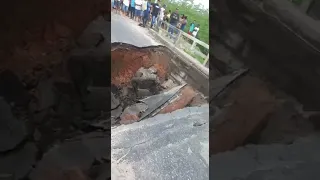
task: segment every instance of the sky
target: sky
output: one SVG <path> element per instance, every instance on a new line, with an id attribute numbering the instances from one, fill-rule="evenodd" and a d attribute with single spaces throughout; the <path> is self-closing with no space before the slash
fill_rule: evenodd
<path id="1" fill-rule="evenodd" d="M 208 9 L 209 7 L 209 0 L 194 0 L 195 5 L 196 4 L 200 4 L 199 3 L 203 5 L 205 9 Z"/>

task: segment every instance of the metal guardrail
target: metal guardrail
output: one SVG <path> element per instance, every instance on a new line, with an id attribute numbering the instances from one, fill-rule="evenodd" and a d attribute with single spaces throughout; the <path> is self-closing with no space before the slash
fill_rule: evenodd
<path id="1" fill-rule="evenodd" d="M 184 32 L 176 27 L 164 21 L 158 21 L 156 27 L 155 25 L 154 29 L 160 36 L 165 38 L 166 40 L 170 42 L 170 41 L 178 48 L 182 50 L 188 54 L 192 56 L 199 61 L 203 61 L 201 62 L 204 66 L 208 67 L 209 59 L 209 45 Z M 207 49 L 208 49 L 207 54 L 203 54 L 198 48 L 197 50 L 197 45 L 199 45 Z"/>

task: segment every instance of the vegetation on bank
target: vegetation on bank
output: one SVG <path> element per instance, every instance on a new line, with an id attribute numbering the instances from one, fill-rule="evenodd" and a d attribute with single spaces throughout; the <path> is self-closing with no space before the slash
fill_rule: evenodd
<path id="1" fill-rule="evenodd" d="M 196 24 L 200 24 L 200 28 L 198 36 L 200 40 L 208 44 L 209 44 L 209 11 L 208 9 L 204 9 L 199 5 L 194 5 L 194 1 L 192 0 L 183 0 L 179 1 L 171 0 L 161 0 L 160 4 L 162 5 L 164 4 L 167 6 L 166 11 L 170 10 L 174 12 L 176 8 L 179 8 L 179 12 L 181 16 L 183 14 L 188 17 L 188 23 L 183 31 L 188 32 L 191 23 L 195 20 Z"/>

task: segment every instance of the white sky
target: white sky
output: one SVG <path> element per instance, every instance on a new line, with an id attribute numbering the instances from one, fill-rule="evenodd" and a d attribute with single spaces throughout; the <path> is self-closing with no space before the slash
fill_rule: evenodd
<path id="1" fill-rule="evenodd" d="M 209 0 L 194 0 L 194 3 L 197 4 L 201 3 L 204 7 L 206 9 L 210 8 L 209 7 Z"/>

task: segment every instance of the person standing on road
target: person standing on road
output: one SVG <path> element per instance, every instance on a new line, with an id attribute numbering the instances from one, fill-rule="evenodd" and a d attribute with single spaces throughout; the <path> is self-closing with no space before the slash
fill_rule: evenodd
<path id="1" fill-rule="evenodd" d="M 126 15 L 128 11 L 129 5 L 129 0 L 123 0 L 123 15 Z"/>
<path id="2" fill-rule="evenodd" d="M 170 26 L 168 30 L 170 37 L 171 39 L 174 32 L 174 30 L 175 30 L 180 19 L 180 16 L 178 12 L 179 10 L 177 7 L 175 12 L 171 14 L 170 21 Z"/>
<path id="3" fill-rule="evenodd" d="M 135 0 L 135 17 L 136 19 L 135 20 L 139 22 L 141 21 L 141 16 L 142 4 L 142 0 Z"/>
<path id="4" fill-rule="evenodd" d="M 166 6 L 167 5 L 163 5 L 163 7 L 162 5 L 159 12 L 158 27 L 162 27 L 161 26 L 164 20 L 164 14 Z"/>
<path id="5" fill-rule="evenodd" d="M 152 0 L 145 0 L 145 4 L 146 8 L 144 11 L 143 21 L 143 25 L 141 26 L 146 27 L 147 23 L 149 19 L 151 4 L 150 1 Z"/>
<path id="6" fill-rule="evenodd" d="M 130 13 L 130 18 L 133 19 L 134 19 L 135 15 L 135 0 L 131 0 L 130 6 L 131 4 Z"/>
<path id="7" fill-rule="evenodd" d="M 120 9 L 120 0 L 114 0 L 115 2 L 114 1 L 115 5 L 114 3 L 115 7 L 115 12 L 118 13 L 119 13 Z"/>
<path id="8" fill-rule="evenodd" d="M 152 9 L 151 16 L 152 14 L 151 28 L 153 28 L 154 24 L 155 24 L 160 10 L 160 6 L 159 6 L 158 2 L 154 2 L 156 3 L 152 3 Z"/>

